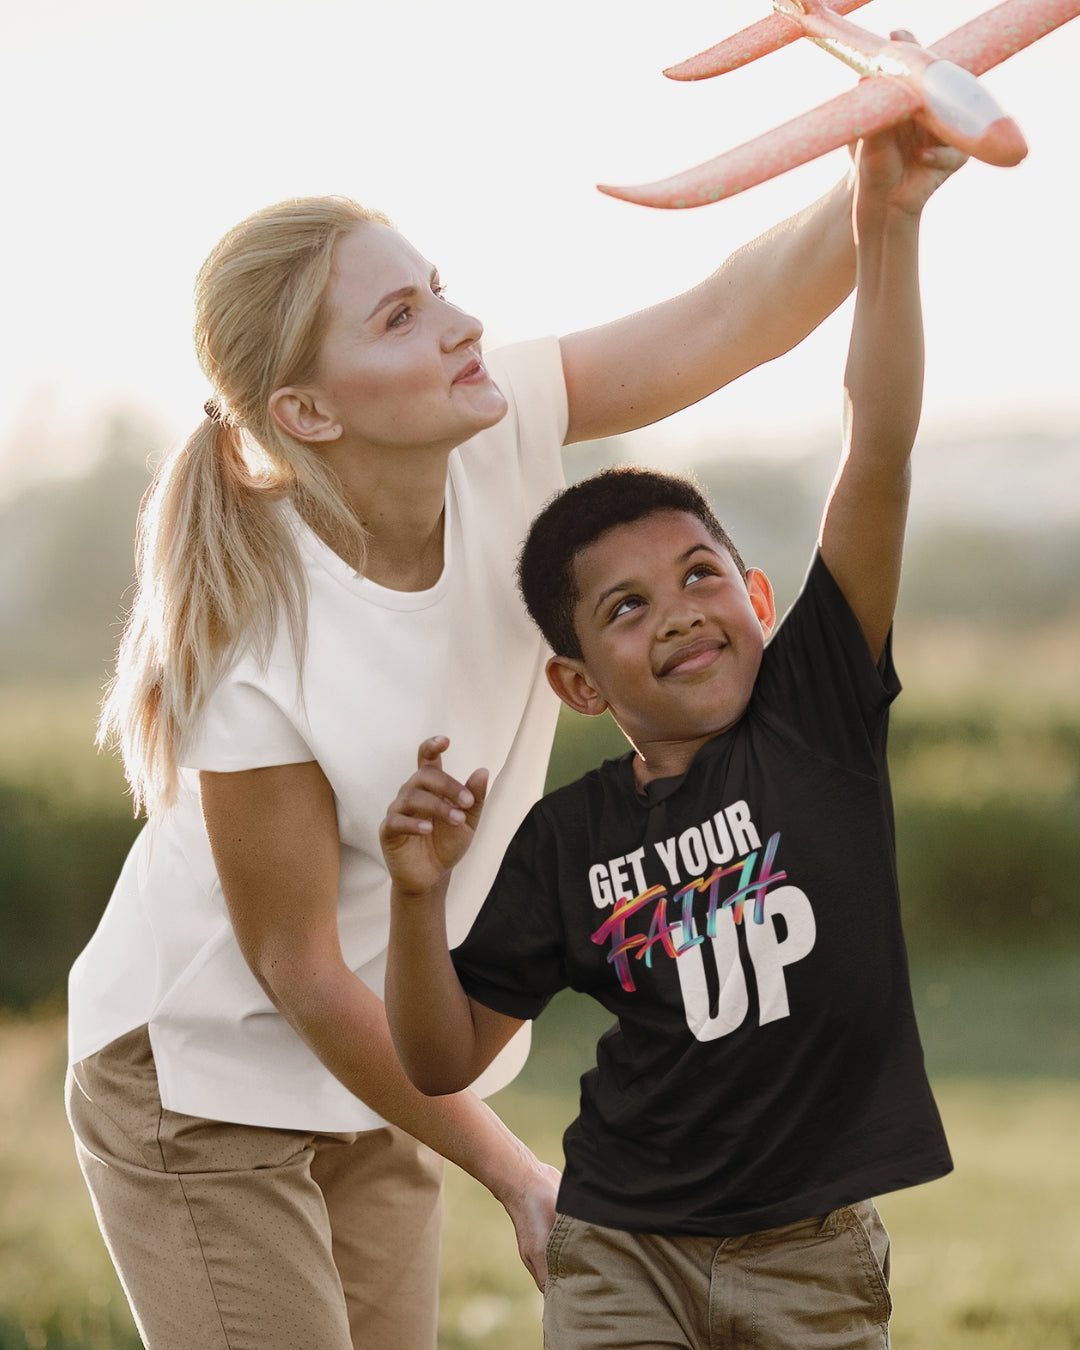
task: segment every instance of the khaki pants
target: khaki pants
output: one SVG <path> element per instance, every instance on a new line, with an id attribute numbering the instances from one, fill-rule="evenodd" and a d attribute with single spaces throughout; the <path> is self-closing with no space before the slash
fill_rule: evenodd
<path id="1" fill-rule="evenodd" d="M 666 1237 L 620 1232 L 559 1216 L 548 1244 L 548 1279 L 544 1311 L 545 1350 L 888 1350 L 891 1301 L 888 1288 L 889 1238 L 872 1202 L 866 1201 L 826 1216 L 758 1233 L 725 1239 Z"/>
<path id="2" fill-rule="evenodd" d="M 74 1067 L 68 1078 L 68 1109 L 80 1162 L 102 1231 L 148 1350 L 433 1350 L 436 1344 L 438 1255 L 441 1229 L 442 1158 L 397 1129 L 326 1135 L 213 1122 L 162 1109 L 148 1033 L 142 1026 Z"/>

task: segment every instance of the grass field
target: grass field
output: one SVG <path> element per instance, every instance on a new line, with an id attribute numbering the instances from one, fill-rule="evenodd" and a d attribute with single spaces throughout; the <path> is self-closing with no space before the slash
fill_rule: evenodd
<path id="1" fill-rule="evenodd" d="M 894 1346 L 899 1350 L 1080 1350 L 1080 941 L 1075 934 L 1059 946 L 1031 947 L 1031 917 L 1022 906 L 983 948 L 943 937 L 938 914 L 913 956 L 913 985 L 931 1073 L 956 1161 L 956 1173 L 942 1182 L 879 1200 L 894 1241 Z M 138 1343 L 76 1168 L 61 1101 L 64 1054 L 63 1019 L 56 1014 L 0 1022 L 0 1350 L 136 1350 Z M 1002 734 L 988 741 L 931 747 L 901 766 L 899 786 L 947 805 L 952 797 L 997 793 L 1001 782 L 1023 793 L 1033 811 L 1077 796 L 1077 738 L 1041 730 L 1051 716 L 1080 726 L 1076 638 L 1047 638 L 1045 646 L 976 643 L 970 636 L 944 629 L 905 640 L 904 676 L 915 695 L 901 701 L 912 714 L 970 715 L 975 707 L 1008 710 Z M 499 1206 L 468 1178 L 451 1169 L 443 1275 L 442 1350 L 540 1350 L 539 1297 L 517 1261 L 511 1229 Z M 0 691 L 0 779 L 44 787 L 61 808 L 123 791 L 116 762 L 94 755 L 90 746 L 97 691 L 86 686 L 39 686 Z M 539 1021 L 533 1058 L 523 1076 L 493 1102 L 509 1122 L 544 1158 L 559 1163 L 561 1131 L 576 1109 L 576 1076 L 588 1065 L 598 1023 L 594 1009 L 563 998 Z"/>
<path id="2" fill-rule="evenodd" d="M 1000 998 L 996 1016 L 985 1016 L 987 1003 L 1001 987 L 992 965 L 980 981 L 968 966 L 965 985 L 947 965 L 916 973 L 929 1059 L 941 1066 L 933 1077 L 956 1162 L 956 1173 L 941 1182 L 879 1200 L 894 1242 L 894 1344 L 897 1350 L 1079 1350 L 1080 1340 L 1080 1084 L 1068 1074 L 1075 1061 L 1078 986 L 1076 957 L 1032 961 L 1018 992 Z M 62 1019 L 54 1016 L 0 1023 L 0 1055 L 6 1088 L 0 1100 L 0 1350 L 133 1350 L 138 1345 L 76 1168 L 61 1102 L 64 1051 Z M 451 1168 L 443 1275 L 442 1350 L 540 1350 L 539 1297 L 517 1261 L 510 1226 L 498 1205 L 471 1179 Z M 575 1108 L 577 1072 L 584 1066 L 599 1023 L 597 1012 L 573 998 L 558 1001 L 537 1027 L 536 1049 L 524 1076 L 493 1103 L 540 1155 L 559 1163 L 561 1131 Z M 990 1065 L 1001 1024 L 1026 1021 L 1028 1037 L 1044 1044 L 1037 1077 L 1007 1071 L 971 1076 L 957 1071 L 980 1042 L 975 1068 Z M 971 1023 L 964 1034 L 939 1039 L 956 1019 Z M 1007 1052 L 1004 1063 L 1016 1070 L 1031 1068 Z M 1036 1026 L 1048 1007 L 1054 1010 L 1052 1025 Z"/>

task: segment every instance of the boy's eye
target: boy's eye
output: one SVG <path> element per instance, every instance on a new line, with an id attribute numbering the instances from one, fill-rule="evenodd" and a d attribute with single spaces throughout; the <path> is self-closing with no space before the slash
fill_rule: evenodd
<path id="1" fill-rule="evenodd" d="M 691 568 L 686 576 L 684 585 L 695 581 L 714 576 L 716 575 L 716 569 L 711 565 L 707 563 L 700 563 Z"/>
<path id="2" fill-rule="evenodd" d="M 613 620 L 641 606 L 643 602 L 640 597 L 634 596 L 626 596 L 618 601 L 611 611 L 610 616 Z"/>

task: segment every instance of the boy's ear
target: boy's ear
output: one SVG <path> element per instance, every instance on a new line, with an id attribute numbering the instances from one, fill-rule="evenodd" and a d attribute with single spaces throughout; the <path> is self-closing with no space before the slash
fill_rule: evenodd
<path id="1" fill-rule="evenodd" d="M 588 716 L 598 716 L 607 709 L 608 704 L 591 683 L 583 662 L 572 658 L 552 656 L 547 663 L 546 670 L 548 682 L 559 698 L 575 711 Z"/>
<path id="2" fill-rule="evenodd" d="M 283 387 L 274 391 L 269 400 L 269 407 L 272 418 L 281 430 L 294 439 L 309 443 L 329 442 L 341 438 L 342 428 L 333 415 L 310 391 L 297 387 Z"/>
<path id="3" fill-rule="evenodd" d="M 765 637 L 769 636 L 776 621 L 776 609 L 774 593 L 771 583 L 764 572 L 756 568 L 747 568 L 746 582 L 753 609 L 760 623 Z"/>

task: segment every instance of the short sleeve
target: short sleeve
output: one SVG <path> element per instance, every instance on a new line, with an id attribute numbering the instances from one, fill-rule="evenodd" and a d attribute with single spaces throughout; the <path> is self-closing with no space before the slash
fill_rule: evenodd
<path id="1" fill-rule="evenodd" d="M 181 767 L 220 772 L 231 772 L 313 760 L 315 756 L 298 728 L 282 708 L 264 691 L 249 681 L 230 675 L 221 682 L 211 696 L 197 724 L 194 735 L 180 757 Z"/>
<path id="2" fill-rule="evenodd" d="M 467 937 L 450 955 L 465 992 L 484 1006 L 520 1020 L 534 1020 L 554 995 L 567 985 L 563 930 L 557 892 L 557 868 L 550 828 L 540 803 L 528 814 L 510 843 L 489 894 Z"/>
<path id="3" fill-rule="evenodd" d="M 472 471 L 498 482 L 500 494 L 518 493 L 530 520 L 541 504 L 563 485 L 562 449 L 568 426 L 568 403 L 559 342 L 553 336 L 507 346 L 484 354 L 492 378 L 509 402 L 507 414 L 499 423 L 466 442 L 458 451 Z"/>
<path id="4" fill-rule="evenodd" d="M 513 402 L 520 415 L 519 441 L 524 459 L 547 453 L 551 443 L 561 448 L 568 429 L 569 409 L 559 340 L 549 336 L 514 344 L 485 354 L 485 361 L 495 382 Z"/>
<path id="5" fill-rule="evenodd" d="M 874 661 L 855 616 L 821 556 L 816 552 L 801 592 L 766 647 L 753 701 L 755 708 L 781 720 L 787 735 L 836 761 L 860 771 L 878 774 L 884 770 L 885 737 L 890 706 L 901 689 L 893 663 L 891 632 L 879 661 Z"/>

